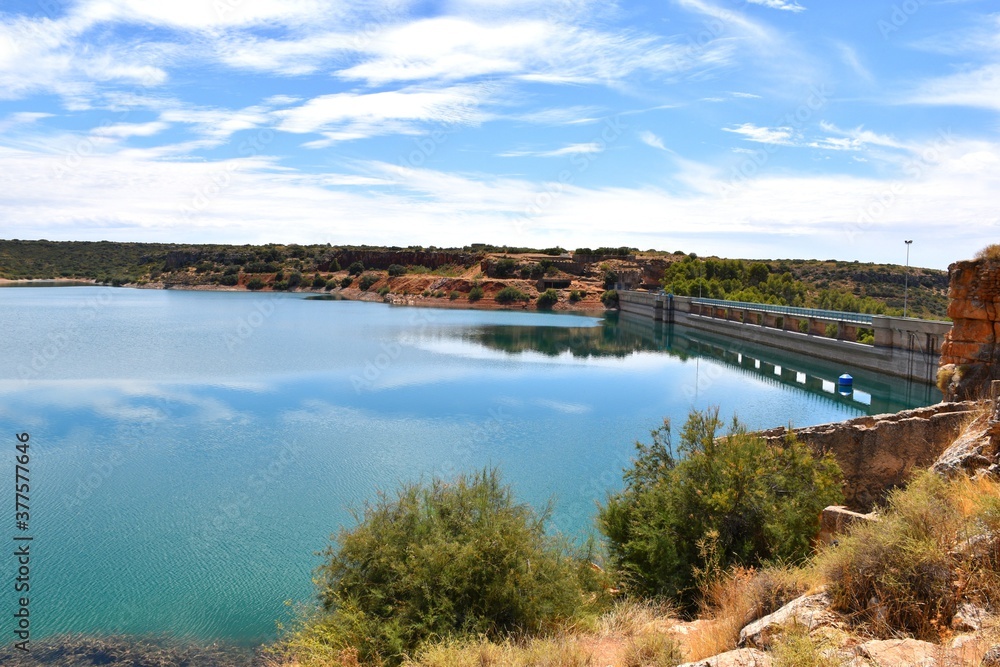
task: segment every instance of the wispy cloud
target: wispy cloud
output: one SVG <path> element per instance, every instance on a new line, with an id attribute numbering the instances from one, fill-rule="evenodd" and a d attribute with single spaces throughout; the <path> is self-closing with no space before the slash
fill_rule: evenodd
<path id="1" fill-rule="evenodd" d="M 156 134 L 168 128 L 169 124 L 159 121 L 144 123 L 123 123 L 99 127 L 94 130 L 92 134 L 99 136 L 116 138 L 121 139 L 135 136 L 148 137 Z"/>
<path id="2" fill-rule="evenodd" d="M 435 89 L 418 87 L 375 93 L 339 93 L 317 97 L 299 106 L 272 112 L 279 119 L 278 130 L 294 133 L 322 133 L 326 139 L 310 143 L 309 147 L 321 147 L 336 142 L 393 133 L 411 134 L 430 122 L 441 126 L 478 124 L 488 116 L 481 106 L 488 103 L 489 88 L 477 85 L 461 85 Z"/>
<path id="3" fill-rule="evenodd" d="M 903 97 L 901 103 L 935 106 L 963 106 L 1000 111 L 1000 64 L 991 64 L 956 74 L 925 80 L 910 94 Z"/>
<path id="4" fill-rule="evenodd" d="M 805 11 L 806 8 L 801 5 L 797 2 L 785 0 L 746 0 L 748 3 L 768 7 L 774 9 L 796 12 Z"/>
<path id="5" fill-rule="evenodd" d="M 789 127 L 760 127 L 750 123 L 745 123 L 739 126 L 728 128 L 721 128 L 725 131 L 743 136 L 746 140 L 760 143 L 780 145 L 793 145 L 793 129 Z"/>
<path id="6" fill-rule="evenodd" d="M 608 145 L 598 142 L 588 142 L 571 144 L 557 149 L 541 151 L 537 150 L 522 150 L 508 151 L 500 154 L 499 157 L 562 157 L 571 155 L 600 153 L 606 149 Z"/>
<path id="7" fill-rule="evenodd" d="M 661 138 L 652 132 L 643 130 L 639 134 L 639 138 L 644 144 L 660 150 L 668 150 L 665 146 Z"/>

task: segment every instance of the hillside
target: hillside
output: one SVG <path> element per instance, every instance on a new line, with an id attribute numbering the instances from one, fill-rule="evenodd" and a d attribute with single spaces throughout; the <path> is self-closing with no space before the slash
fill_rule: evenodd
<path id="1" fill-rule="evenodd" d="M 537 249 L 501 247 L 479 244 L 459 248 L 304 245 L 237 245 L 1 240 L 0 245 L 0 279 L 85 279 L 106 284 L 195 289 L 309 290 L 335 292 L 349 298 L 377 299 L 417 305 L 450 305 L 527 308 L 549 287 L 555 290 L 555 310 L 601 310 L 601 295 L 620 281 L 630 286 L 656 290 L 662 286 L 676 293 L 888 314 L 902 314 L 906 271 L 902 266 L 829 260 L 792 259 L 748 261 L 623 248 Z M 948 275 L 943 271 L 910 266 L 908 316 L 946 318 Z M 495 298 L 507 287 L 514 288 L 499 301 Z"/>

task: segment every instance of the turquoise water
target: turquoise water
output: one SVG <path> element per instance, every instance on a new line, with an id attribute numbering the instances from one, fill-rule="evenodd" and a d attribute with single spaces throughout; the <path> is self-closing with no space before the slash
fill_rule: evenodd
<path id="1" fill-rule="evenodd" d="M 305 300 L 301 295 L 138 290 L 91 287 L 0 289 L 0 524 L 4 541 L 14 536 L 14 433 L 30 432 L 32 571 L 31 591 L 32 639 L 56 632 L 153 633 L 251 643 L 272 637 L 287 600 L 308 601 L 312 594 L 310 575 L 330 535 L 352 522 L 350 510 L 402 481 L 497 464 L 521 498 L 539 506 L 554 497 L 552 528 L 579 538 L 591 532 L 595 503 L 618 486 L 637 439 L 643 439 L 667 417 L 682 421 L 690 408 L 716 406 L 756 427 L 813 424 L 936 402 L 936 390 L 699 335 L 639 319 L 505 312 L 402 308 L 370 303 Z M 9 639 L 15 600 L 11 585 L 2 584 L 0 634 Z M 856 376 L 856 391 L 845 398 L 831 384 L 845 369 Z M 12 581 L 17 566 L 6 548 L 0 577 Z"/>

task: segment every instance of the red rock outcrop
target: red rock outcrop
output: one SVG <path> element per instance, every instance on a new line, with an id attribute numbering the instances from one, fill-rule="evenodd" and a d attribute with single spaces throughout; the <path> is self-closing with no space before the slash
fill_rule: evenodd
<path id="1" fill-rule="evenodd" d="M 953 263 L 949 268 L 950 285 L 948 314 L 953 321 L 953 328 L 947 335 L 942 347 L 939 376 L 939 385 L 948 400 L 970 400 L 987 396 L 990 381 L 1000 378 L 1000 269 L 1000 260 L 979 259 Z"/>

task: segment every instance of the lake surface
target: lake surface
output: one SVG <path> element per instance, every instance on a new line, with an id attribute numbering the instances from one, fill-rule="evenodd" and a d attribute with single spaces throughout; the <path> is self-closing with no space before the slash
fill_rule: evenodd
<path id="1" fill-rule="evenodd" d="M 716 406 L 759 428 L 792 423 L 803 426 L 937 402 L 938 390 L 719 339 L 643 320 L 513 312 L 404 308 L 360 302 L 306 300 L 303 295 L 137 290 L 100 287 L 0 289 L 0 503 L 8 546 L 14 534 L 14 433 L 30 432 L 31 518 L 31 597 L 32 640 L 53 633 L 157 633 L 251 644 L 273 637 L 287 600 L 311 600 L 311 572 L 331 534 L 352 522 L 350 510 L 405 481 L 498 465 L 521 499 L 540 507 L 554 498 L 552 528 L 580 538 L 592 531 L 595 503 L 619 486 L 637 439 L 646 439 L 665 417 L 682 423 L 690 409 Z M 10 585 L 0 586 L 0 633 L 8 642 L 16 599 Z M 843 371 L 854 372 L 855 393 L 838 395 L 833 383 Z M 12 581 L 18 566 L 6 547 L 0 576 Z"/>

